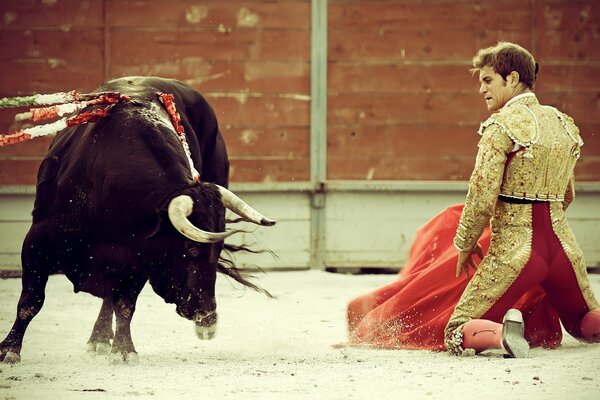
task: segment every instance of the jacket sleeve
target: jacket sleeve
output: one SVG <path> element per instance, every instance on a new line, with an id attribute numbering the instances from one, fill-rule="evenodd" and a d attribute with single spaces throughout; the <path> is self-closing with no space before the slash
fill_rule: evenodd
<path id="1" fill-rule="evenodd" d="M 569 182 L 568 184 L 564 195 L 563 208 L 565 210 L 567 209 L 574 199 L 575 197 L 574 178 L 572 177 Z"/>
<path id="2" fill-rule="evenodd" d="M 514 147 L 514 143 L 499 124 L 490 124 L 481 132 L 482 136 L 478 145 L 478 152 L 474 169 L 470 179 L 468 192 L 463 210 L 454 240 L 454 245 L 461 251 L 469 251 L 473 249 L 492 216 L 500 190 L 504 173 L 507 157 Z"/>

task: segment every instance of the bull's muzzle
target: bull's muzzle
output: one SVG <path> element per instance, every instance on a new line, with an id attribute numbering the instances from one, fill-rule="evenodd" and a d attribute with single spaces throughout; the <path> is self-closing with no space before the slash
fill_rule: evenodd
<path id="1" fill-rule="evenodd" d="M 196 332 L 199 338 L 203 340 L 209 340 L 213 338 L 216 332 L 217 320 L 217 315 L 215 311 L 205 314 L 201 313 L 197 313 L 193 318 L 195 325 Z"/>

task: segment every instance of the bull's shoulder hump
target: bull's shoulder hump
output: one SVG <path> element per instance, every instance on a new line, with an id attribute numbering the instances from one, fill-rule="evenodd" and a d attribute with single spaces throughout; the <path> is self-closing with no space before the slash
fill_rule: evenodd
<path id="1" fill-rule="evenodd" d="M 114 79 L 106 83 L 97 89 L 97 92 L 108 91 L 117 91 L 126 95 L 143 95 L 154 94 L 157 92 L 171 93 L 177 95 L 178 93 L 195 92 L 195 90 L 181 81 L 174 79 L 158 77 L 136 76 L 128 76 Z"/>

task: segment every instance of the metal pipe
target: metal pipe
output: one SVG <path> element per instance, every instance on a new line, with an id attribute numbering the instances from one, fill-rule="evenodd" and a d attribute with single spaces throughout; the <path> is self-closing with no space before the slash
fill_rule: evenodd
<path id="1" fill-rule="evenodd" d="M 327 30 L 328 21 L 327 12 L 327 0 L 311 0 L 311 92 L 310 163 L 310 181 L 312 188 L 311 192 L 310 250 L 311 259 L 310 264 L 313 269 L 324 269 L 326 245 L 325 236 L 325 197 L 324 184 L 326 180 L 327 162 L 327 43 L 328 39 Z"/>

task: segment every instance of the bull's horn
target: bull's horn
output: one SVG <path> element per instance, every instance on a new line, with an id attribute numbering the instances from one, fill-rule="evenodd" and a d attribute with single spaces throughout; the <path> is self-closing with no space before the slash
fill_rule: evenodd
<path id="1" fill-rule="evenodd" d="M 222 241 L 237 231 L 223 232 L 210 232 L 199 229 L 191 223 L 187 217 L 192 213 L 194 200 L 188 195 L 179 195 L 171 200 L 168 207 L 168 215 L 170 220 L 173 225 L 181 234 L 190 239 L 198 242 L 207 243 L 213 243 Z"/>
<path id="2" fill-rule="evenodd" d="M 269 219 L 261 214 L 246 203 L 236 195 L 227 189 L 219 185 L 215 185 L 220 191 L 223 203 L 225 207 L 251 222 L 259 225 L 268 226 L 276 225 L 276 220 Z"/>

